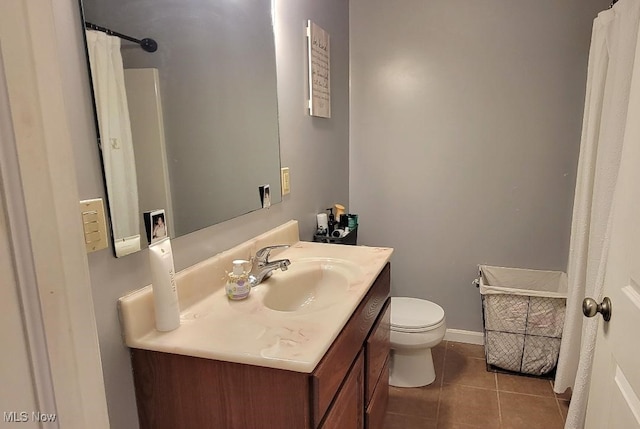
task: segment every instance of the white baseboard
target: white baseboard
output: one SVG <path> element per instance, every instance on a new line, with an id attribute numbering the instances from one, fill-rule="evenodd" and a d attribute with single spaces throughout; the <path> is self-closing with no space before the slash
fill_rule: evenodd
<path id="1" fill-rule="evenodd" d="M 483 332 L 479 332 L 463 330 L 453 329 L 447 329 L 445 335 L 444 340 L 470 344 L 483 345 L 484 343 L 484 336 Z"/>

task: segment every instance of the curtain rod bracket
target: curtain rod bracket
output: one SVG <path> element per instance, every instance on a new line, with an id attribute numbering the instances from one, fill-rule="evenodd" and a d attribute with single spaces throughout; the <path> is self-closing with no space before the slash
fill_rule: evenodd
<path id="1" fill-rule="evenodd" d="M 154 39 L 149 38 L 145 38 L 140 41 L 140 45 L 142 49 L 146 51 L 151 53 L 156 52 L 158 48 L 158 44 L 157 43 Z"/>

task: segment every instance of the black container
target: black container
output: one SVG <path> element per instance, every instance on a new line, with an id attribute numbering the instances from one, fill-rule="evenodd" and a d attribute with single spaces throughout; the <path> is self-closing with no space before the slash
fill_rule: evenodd
<path id="1" fill-rule="evenodd" d="M 356 227 L 343 237 L 333 237 L 326 235 L 321 235 L 315 234 L 313 238 L 313 242 L 318 242 L 336 244 L 353 245 L 357 245 L 357 231 L 358 227 Z"/>

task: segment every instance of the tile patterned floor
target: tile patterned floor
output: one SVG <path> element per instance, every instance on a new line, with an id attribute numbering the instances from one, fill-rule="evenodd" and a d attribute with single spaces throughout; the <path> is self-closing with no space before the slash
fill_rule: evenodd
<path id="1" fill-rule="evenodd" d="M 567 395 L 557 395 L 553 392 L 551 381 L 527 377 L 488 372 L 485 363 L 483 346 L 444 341 L 432 350 L 437 378 L 433 384 L 420 388 L 398 388 L 390 387 L 389 407 L 385 422 L 385 429 L 474 429 L 563 429 L 569 402 Z"/>

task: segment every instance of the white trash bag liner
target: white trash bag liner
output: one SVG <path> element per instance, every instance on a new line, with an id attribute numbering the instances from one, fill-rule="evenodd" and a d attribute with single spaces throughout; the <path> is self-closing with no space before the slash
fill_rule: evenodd
<path id="1" fill-rule="evenodd" d="M 500 267 L 485 265 L 480 265 L 480 292 L 482 295 L 495 294 L 506 294 L 555 298 L 566 298 L 568 289 L 566 273 L 558 271 L 547 271 Z"/>
<path id="2" fill-rule="evenodd" d="M 555 368 L 557 361 L 564 322 L 566 306 L 567 284 L 566 274 L 558 271 L 547 271 L 479 265 L 480 277 L 477 282 L 483 299 L 483 310 L 485 333 L 485 350 L 488 364 L 511 371 L 535 375 L 547 374 Z"/>

